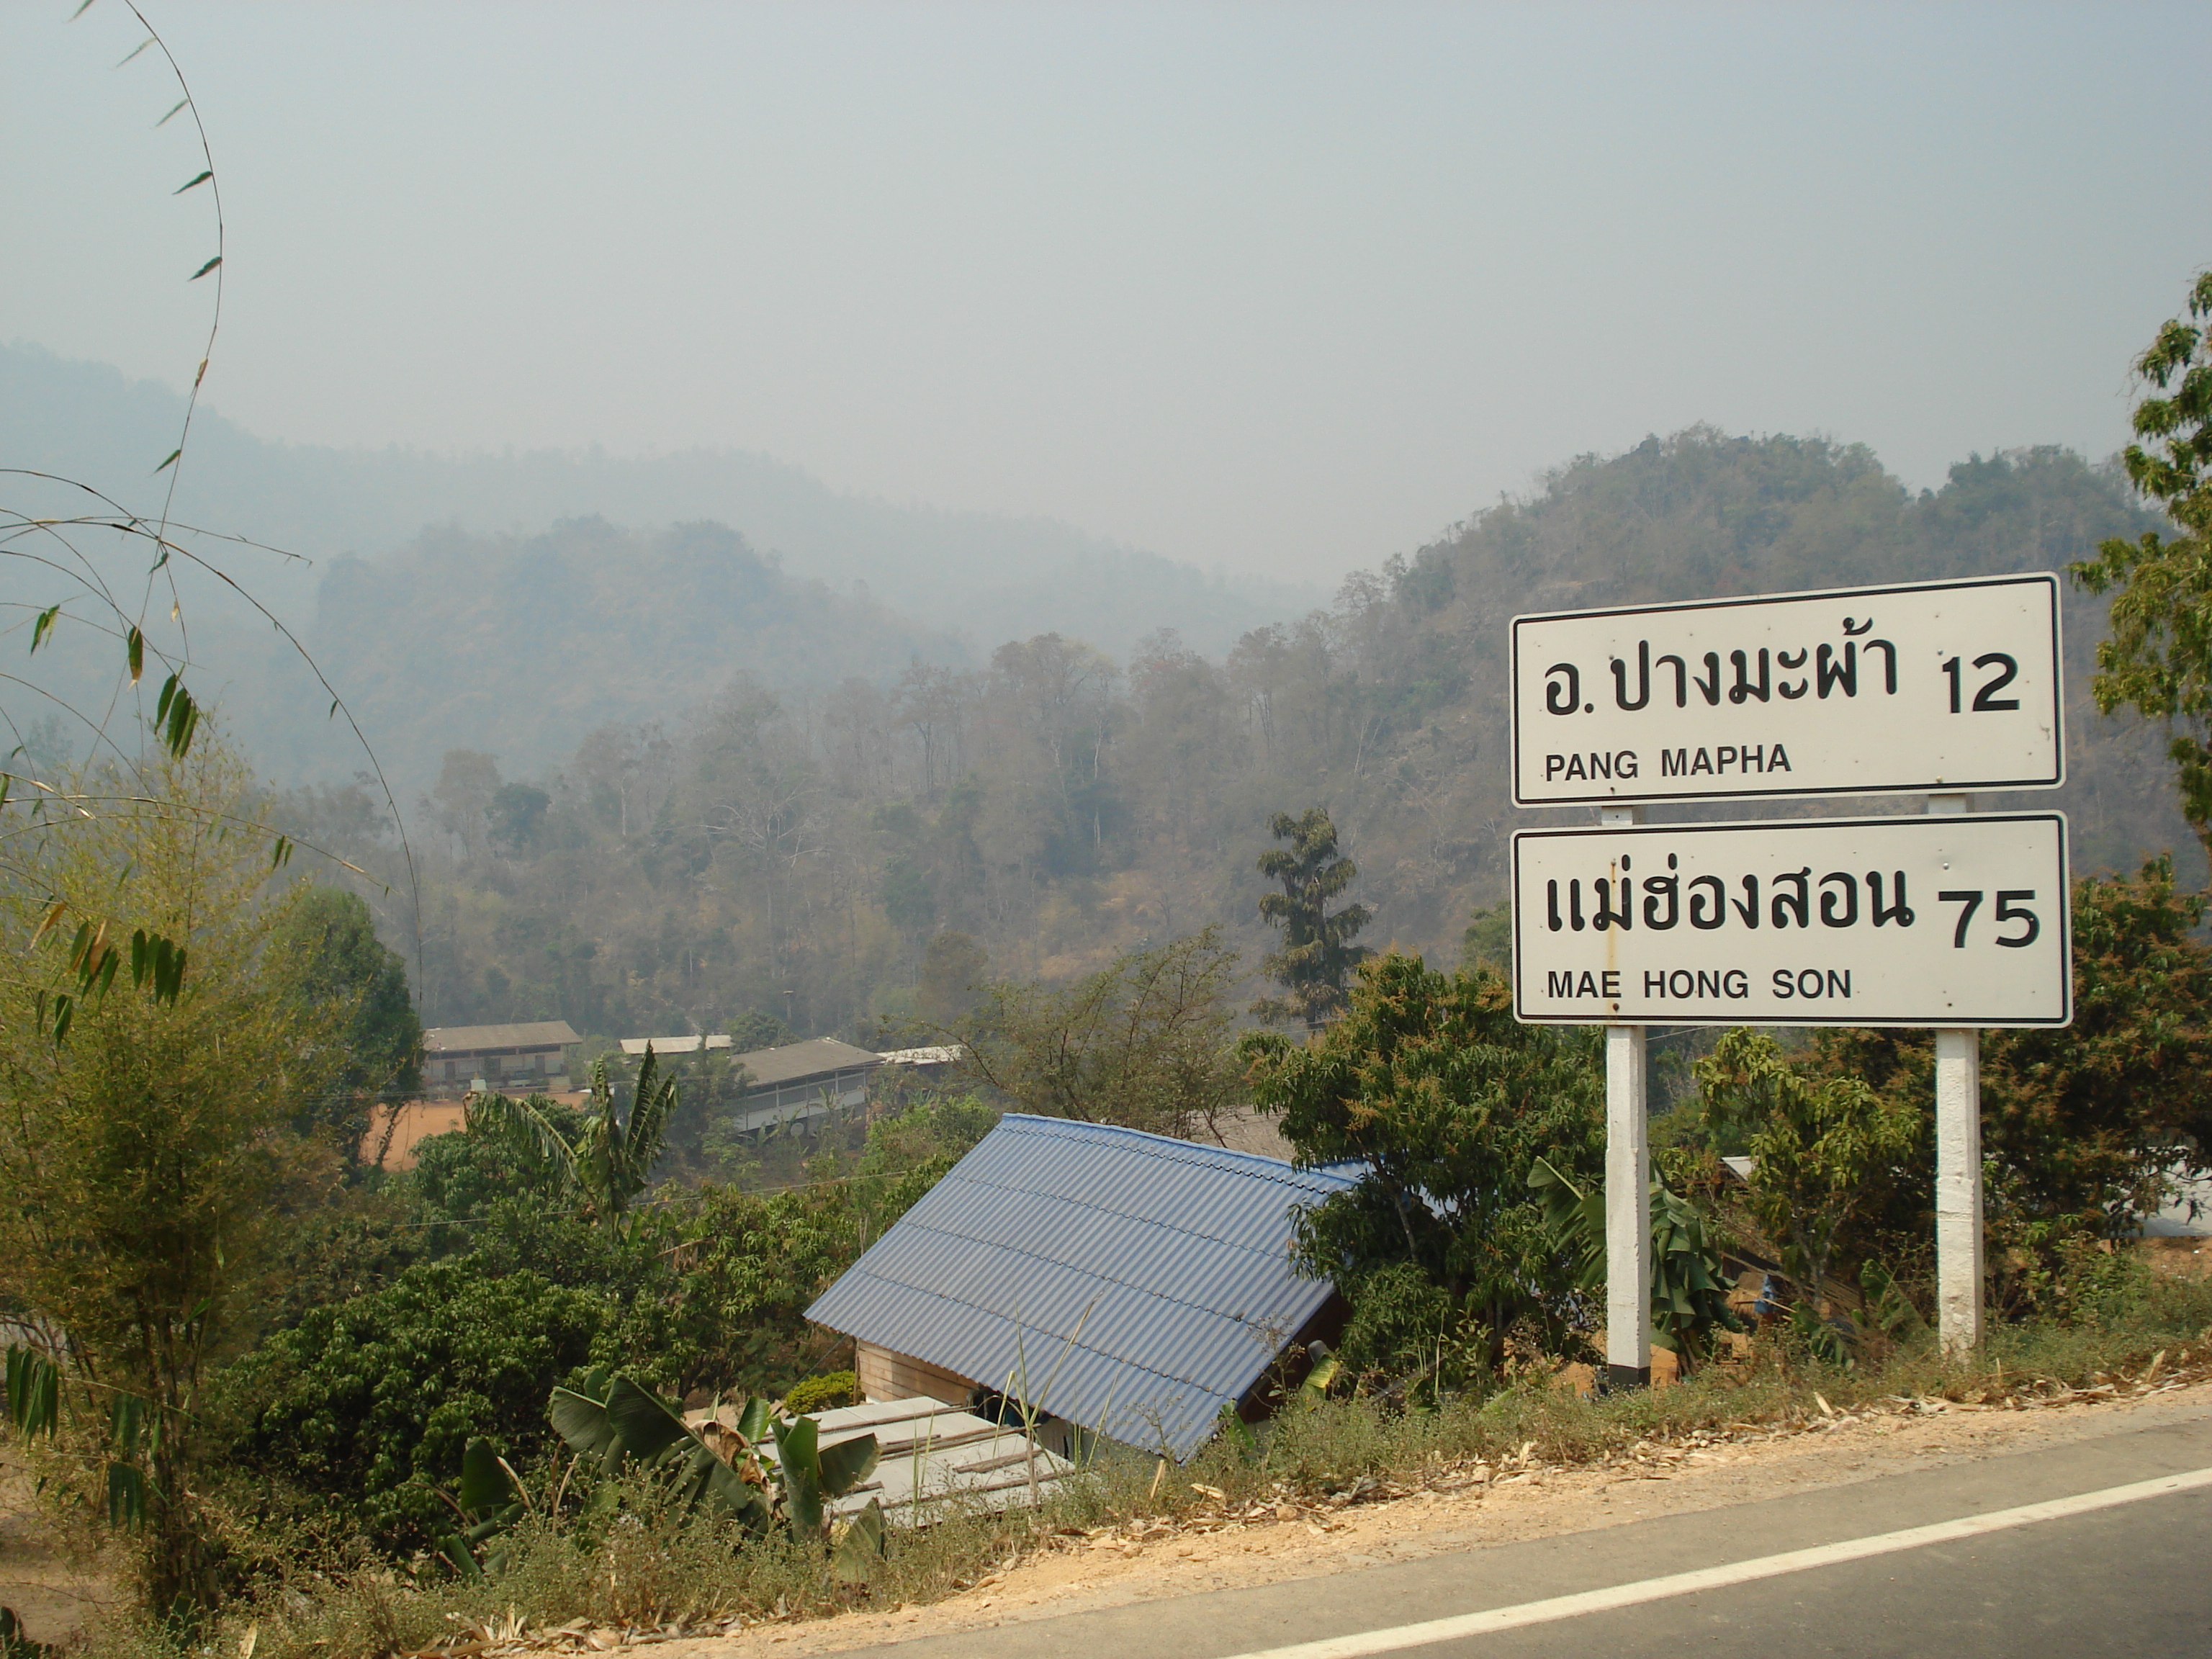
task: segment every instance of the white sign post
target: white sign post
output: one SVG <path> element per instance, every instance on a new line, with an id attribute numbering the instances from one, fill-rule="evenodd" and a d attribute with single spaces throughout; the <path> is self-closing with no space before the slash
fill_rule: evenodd
<path id="1" fill-rule="evenodd" d="M 2041 574 L 1524 617 L 1512 623 L 1512 769 L 1517 805 L 1598 804 L 1600 827 L 1518 833 L 1513 842 L 1514 984 L 1520 1019 L 1607 1025 L 1607 1380 L 1617 1386 L 1649 1381 L 1650 1282 L 1644 1026 L 1648 1024 L 1936 1026 L 1938 1296 L 1942 1346 L 1970 1350 L 1982 1338 L 1978 1027 L 2064 1025 L 2072 1017 L 2065 820 L 2056 813 L 1971 816 L 1968 790 L 2055 787 L 2064 781 L 2057 579 Z M 1644 826 L 1641 802 L 1930 791 L 1929 817 Z"/>
<path id="2" fill-rule="evenodd" d="M 1607 1149 L 1605 1203 L 1607 1261 L 1607 1382 L 1613 1388 L 1649 1386 L 1650 1364 L 1650 1173 L 1647 1101 L 1647 1031 L 1643 1024 L 1615 1024 L 1606 1029 L 1606 1104 Z M 1601 826 L 1624 828 L 1641 823 L 1640 806 L 1602 806 L 1599 812 Z"/>

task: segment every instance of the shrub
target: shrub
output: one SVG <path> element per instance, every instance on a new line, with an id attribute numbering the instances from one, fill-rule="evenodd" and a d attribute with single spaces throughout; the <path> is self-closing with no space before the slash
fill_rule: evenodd
<path id="1" fill-rule="evenodd" d="M 481 1434 L 518 1464 L 551 1445 L 544 1405 L 552 1385 L 589 1364 L 619 1311 L 608 1297 L 553 1284 L 529 1271 L 488 1278 L 466 1257 L 408 1267 L 389 1287 L 310 1312 L 296 1327 L 274 1334 L 228 1375 L 231 1395 L 246 1424 L 237 1450 L 252 1466 L 349 1509 L 365 1532 L 390 1545 L 421 1542 L 449 1512 L 434 1489 L 456 1480 L 468 1437 Z"/>
<path id="2" fill-rule="evenodd" d="M 857 1403 L 858 1384 L 856 1374 L 849 1370 L 828 1373 L 803 1380 L 787 1391 L 784 1402 L 785 1409 L 793 1415 L 805 1416 Z"/>

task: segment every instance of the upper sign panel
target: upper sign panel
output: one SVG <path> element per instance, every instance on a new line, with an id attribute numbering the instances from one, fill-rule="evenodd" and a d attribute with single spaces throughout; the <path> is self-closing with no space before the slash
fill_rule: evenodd
<path id="1" fill-rule="evenodd" d="M 1514 799 L 1522 805 L 1588 802 L 2052 787 L 2063 782 L 2057 578 L 2039 574 L 1523 617 L 1512 623 Z"/>

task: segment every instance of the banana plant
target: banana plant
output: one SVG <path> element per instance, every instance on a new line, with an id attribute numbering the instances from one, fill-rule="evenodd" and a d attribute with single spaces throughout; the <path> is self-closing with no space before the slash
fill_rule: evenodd
<path id="1" fill-rule="evenodd" d="M 505 1551 L 495 1548 L 486 1551 L 480 1562 L 477 1551 L 507 1532 L 529 1510 L 527 1493 L 512 1468 L 483 1437 L 467 1442 L 457 1493 L 447 1498 L 461 1518 L 462 1525 L 435 1538 L 436 1550 L 462 1578 L 481 1579 L 487 1571 L 495 1573 L 505 1565 Z"/>
<path id="2" fill-rule="evenodd" d="M 1738 1328 L 1738 1322 L 1726 1304 L 1729 1286 L 1723 1264 L 1706 1238 L 1702 1217 L 1686 1200 L 1671 1191 L 1655 1175 L 1650 1187 L 1652 1340 L 1678 1354 L 1687 1366 L 1702 1359 L 1712 1330 Z M 1533 1164 L 1528 1183 L 1540 1200 L 1555 1240 L 1571 1258 L 1577 1288 L 1601 1292 L 1607 1271 L 1603 1188 L 1579 1184 L 1540 1157 Z"/>
<path id="3" fill-rule="evenodd" d="M 824 1504 L 854 1491 L 876 1468 L 880 1449 L 872 1433 L 823 1448 L 815 1419 L 777 1417 L 766 1400 L 748 1398 L 732 1426 L 713 1419 L 694 1430 L 673 1407 L 625 1376 L 594 1371 L 577 1391 L 556 1387 L 549 1403 L 551 1424 L 580 1457 L 594 1460 L 603 1473 L 614 1474 L 628 1465 L 667 1471 L 673 1496 L 687 1514 L 712 1503 L 756 1538 L 780 1529 L 832 1546 L 832 1571 L 846 1583 L 866 1582 L 883 1553 L 881 1504 L 872 1498 L 860 1516 L 834 1534 L 825 1522 Z M 763 1455 L 772 1442 L 775 1456 Z"/>
<path id="4" fill-rule="evenodd" d="M 641 1064 L 628 1115 L 617 1111 L 605 1055 L 594 1064 L 590 1091 L 591 1102 L 575 1133 L 565 1133 L 544 1109 L 551 1103 L 535 1095 L 517 1102 L 495 1093 L 471 1094 L 465 1105 L 470 1125 L 499 1136 L 520 1156 L 552 1167 L 564 1184 L 585 1194 L 594 1212 L 620 1233 L 629 1228 L 633 1202 L 647 1185 L 679 1097 L 675 1079 L 659 1075 L 658 1058 L 648 1045 Z"/>

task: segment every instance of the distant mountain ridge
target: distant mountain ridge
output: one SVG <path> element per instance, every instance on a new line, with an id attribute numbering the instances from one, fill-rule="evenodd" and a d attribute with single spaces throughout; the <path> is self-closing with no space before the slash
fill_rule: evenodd
<path id="1" fill-rule="evenodd" d="M 430 526 L 453 526 L 477 534 L 532 532 L 561 520 L 596 516 L 641 530 L 708 520 L 728 525 L 794 575 L 842 586 L 864 582 L 874 596 L 936 630 L 961 633 L 983 653 L 1002 641 L 1056 629 L 1118 654 L 1158 627 L 1174 625 L 1196 647 L 1223 652 L 1249 626 L 1323 602 L 1328 593 L 1310 585 L 1243 577 L 1216 579 L 1185 563 L 1103 540 L 1048 519 L 905 506 L 832 488 L 798 468 L 757 453 L 699 450 L 649 459 L 544 450 L 448 458 L 403 448 L 346 450 L 265 441 L 207 408 L 198 415 L 175 507 L 179 519 L 294 550 L 320 562 L 346 552 L 372 557 L 398 549 Z M 112 479 L 136 480 L 137 509 L 159 504 L 154 464 L 173 447 L 183 398 L 158 382 L 129 380 L 116 369 L 17 343 L 0 347 L 0 454 L 9 465 L 36 467 L 115 489 Z"/>
<path id="2" fill-rule="evenodd" d="M 1051 520 L 908 507 L 835 489 L 795 467 L 753 453 L 698 451 L 648 459 L 544 451 L 458 457 L 269 443 L 204 407 L 172 509 L 177 520 L 302 553 L 312 567 L 234 550 L 226 566 L 302 635 L 394 771 L 419 782 L 444 747 L 483 748 L 532 768 L 565 755 L 586 728 L 559 722 L 675 715 L 745 668 L 770 685 L 823 686 L 849 674 L 887 683 L 914 657 L 948 664 L 979 663 L 1004 641 L 1056 631 L 1121 658 L 1141 637 L 1170 627 L 1190 646 L 1218 655 L 1249 629 L 1326 601 L 1323 590 L 1294 583 L 1210 577 L 1190 565 L 1101 540 Z M 184 399 L 168 387 L 22 344 L 0 347 L 0 462 L 94 483 L 136 512 L 157 512 L 166 481 L 154 465 L 174 445 Z M 283 776 L 345 775 L 361 761 L 322 720 L 326 702 L 258 623 L 217 601 L 195 623 L 200 657 L 217 667 L 230 720 L 264 768 Z M 528 707 L 500 703 L 441 653 L 480 653 L 485 677 L 538 687 Z M 455 598 L 476 627 L 454 626 Z"/>

